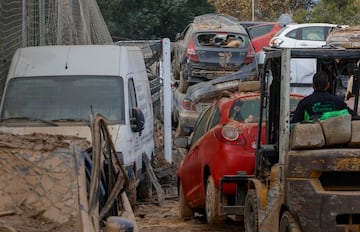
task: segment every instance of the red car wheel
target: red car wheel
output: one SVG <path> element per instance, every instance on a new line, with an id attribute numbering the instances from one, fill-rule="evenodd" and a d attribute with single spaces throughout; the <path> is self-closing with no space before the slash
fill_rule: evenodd
<path id="1" fill-rule="evenodd" d="M 207 180 L 206 193 L 206 198 L 205 209 L 207 221 L 210 224 L 222 224 L 224 223 L 226 219 L 226 215 L 220 215 L 219 212 L 219 195 L 218 190 L 215 185 L 214 181 L 211 175 L 210 175 Z"/>
<path id="2" fill-rule="evenodd" d="M 193 216 L 193 211 L 187 204 L 185 199 L 183 190 L 181 181 L 179 184 L 179 214 L 180 218 L 184 218 Z"/>

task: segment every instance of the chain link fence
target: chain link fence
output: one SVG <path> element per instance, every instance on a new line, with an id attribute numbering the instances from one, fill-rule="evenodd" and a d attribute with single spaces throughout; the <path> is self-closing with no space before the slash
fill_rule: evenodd
<path id="1" fill-rule="evenodd" d="M 98 6 L 96 0 L 0 0 L 0 93 L 2 92 L 12 57 L 16 49 L 20 47 L 54 45 L 87 44 L 113 44 L 112 39 Z"/>

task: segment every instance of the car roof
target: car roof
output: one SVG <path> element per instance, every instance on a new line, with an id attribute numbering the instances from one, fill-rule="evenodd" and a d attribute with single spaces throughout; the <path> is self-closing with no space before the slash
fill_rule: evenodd
<path id="1" fill-rule="evenodd" d="M 262 23 L 261 23 L 253 25 L 247 27 L 249 31 L 252 27 L 253 28 L 260 27 L 265 25 L 269 25 L 280 24 L 278 25 L 282 27 L 280 23 L 276 22 L 264 22 Z"/>
<path id="2" fill-rule="evenodd" d="M 254 25 L 259 25 L 269 23 L 271 22 L 263 21 L 241 21 L 239 22 L 240 24 L 241 25 L 246 28 L 249 27 L 256 26 Z"/>
<path id="3" fill-rule="evenodd" d="M 238 20 L 234 17 L 227 15 L 221 14 L 217 14 L 213 13 L 215 14 L 207 14 L 201 15 L 194 17 L 193 24 L 195 27 L 197 31 L 225 31 L 232 32 L 247 33 L 244 27 L 240 25 Z"/>
<path id="4" fill-rule="evenodd" d="M 324 23 L 303 23 L 301 24 L 289 24 L 284 27 L 287 28 L 291 29 L 298 28 L 313 26 L 327 26 L 334 27 L 338 26 L 336 24 Z"/>

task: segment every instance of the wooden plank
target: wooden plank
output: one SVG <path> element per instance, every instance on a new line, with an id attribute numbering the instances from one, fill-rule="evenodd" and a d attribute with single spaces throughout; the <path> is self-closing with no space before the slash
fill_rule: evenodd
<path id="1" fill-rule="evenodd" d="M 158 202 L 161 207 L 164 203 L 164 198 L 163 191 L 160 184 L 159 183 L 150 163 L 151 163 L 147 156 L 144 153 L 142 157 L 146 167 L 147 174 L 149 175 L 150 179 L 151 182 L 155 189 L 157 193 L 158 201 Z"/>

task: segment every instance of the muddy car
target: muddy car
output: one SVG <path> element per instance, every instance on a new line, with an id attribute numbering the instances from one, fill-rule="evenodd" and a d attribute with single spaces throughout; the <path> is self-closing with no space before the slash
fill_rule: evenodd
<path id="1" fill-rule="evenodd" d="M 232 92 L 238 91 L 240 81 L 247 80 L 255 80 L 256 76 L 252 75 L 252 68 L 248 66 L 239 71 L 207 82 L 203 82 L 190 86 L 185 94 L 180 91 L 182 90 L 176 89 L 173 93 L 172 116 L 172 123 L 176 130 L 176 135 L 188 135 L 192 132 L 195 122 L 202 111 L 217 99 Z"/>
<path id="2" fill-rule="evenodd" d="M 360 25 L 356 25 L 358 26 L 346 27 L 338 27 L 333 29 L 329 34 L 326 40 L 326 46 L 335 47 L 350 48 L 348 49 L 355 48 L 359 48 L 360 46 Z"/>
<path id="3" fill-rule="evenodd" d="M 85 138 L 71 136 L 55 135 L 36 133 L 24 135 L 19 135 L 4 133 L 0 134 L 0 152 L 1 156 L 0 165 L 0 231 L 10 232 L 31 231 L 95 232 L 106 231 L 137 231 L 136 224 L 130 204 L 124 191 L 127 187 L 128 181 L 125 171 L 116 153 L 108 131 L 106 120 L 100 116 L 94 119 L 92 126 L 93 141 L 91 145 Z"/>
<path id="4" fill-rule="evenodd" d="M 174 79 L 179 81 L 179 89 L 181 93 L 185 93 L 188 87 L 199 82 L 211 80 L 237 71 L 248 65 L 252 67 L 253 71 L 257 72 L 257 66 L 255 60 L 255 52 L 248 34 L 246 30 L 241 26 L 236 18 L 219 14 L 207 14 L 194 17 L 196 18 L 185 28 L 183 32 L 177 35 L 173 53 L 173 71 Z"/>

